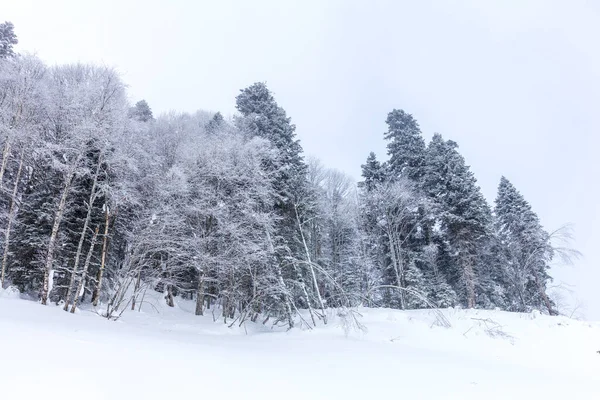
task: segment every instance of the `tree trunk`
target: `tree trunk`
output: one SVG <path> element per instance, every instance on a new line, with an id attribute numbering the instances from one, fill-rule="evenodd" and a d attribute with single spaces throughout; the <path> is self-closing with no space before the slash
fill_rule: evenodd
<path id="1" fill-rule="evenodd" d="M 75 312 L 78 302 L 81 296 L 84 282 L 86 276 L 88 271 L 91 259 L 96 242 L 99 230 L 99 224 L 95 230 L 93 236 L 88 253 L 87 254 L 84 265 L 81 278 L 80 278 L 76 293 L 74 298 L 72 307 L 70 312 L 73 313 Z"/>
<path id="2" fill-rule="evenodd" d="M 163 277 L 166 281 L 164 284 L 164 288 L 166 304 L 170 307 L 174 307 L 174 301 L 172 291 L 172 275 L 168 263 L 169 260 L 167 255 L 167 261 L 163 261 L 163 257 L 161 254 L 160 259 L 161 270 L 163 271 Z"/>
<path id="3" fill-rule="evenodd" d="M 199 272 L 199 278 L 197 290 L 197 295 L 196 304 L 195 315 L 203 315 L 204 299 L 205 298 L 204 293 L 204 276 L 203 272 Z"/>
<path id="4" fill-rule="evenodd" d="M 463 276 L 465 281 L 467 298 L 467 308 L 471 309 L 475 307 L 475 276 L 473 268 L 473 264 L 470 255 L 464 260 L 463 269 Z"/>
<path id="5" fill-rule="evenodd" d="M 392 223 L 388 218 L 388 224 L 387 233 L 392 261 L 393 268 L 398 287 L 403 288 L 403 278 L 402 280 L 403 270 L 402 265 L 400 265 L 401 254 L 398 254 L 396 240 L 392 230 Z M 400 305 L 401 309 L 406 309 L 405 298 L 404 291 L 401 289 L 399 295 L 400 301 Z"/>
<path id="6" fill-rule="evenodd" d="M 81 154 L 71 167 L 67 176 L 63 189 L 57 210 L 56 211 L 50 238 L 48 245 L 48 249 L 45 264 L 43 285 L 41 293 L 41 304 L 46 305 L 48 298 L 53 286 L 54 273 L 53 264 L 54 259 L 53 258 L 59 229 L 63 216 L 72 182 L 75 176 L 75 172 L 81 158 Z"/>
<path id="7" fill-rule="evenodd" d="M 102 283 L 106 257 L 107 249 L 108 234 L 109 222 L 109 210 L 107 205 L 105 203 L 105 226 L 103 239 L 103 243 L 100 268 L 98 274 L 98 278 L 92 301 L 94 307 L 98 306 L 99 299 L 101 292 Z"/>
<path id="8" fill-rule="evenodd" d="M 4 249 L 1 268 L 0 279 L 0 288 L 4 288 L 5 274 L 7 267 L 8 258 L 9 250 L 10 236 L 12 224 L 14 218 L 17 210 L 16 197 L 18 193 L 18 189 L 23 166 L 24 156 L 24 148 L 20 154 L 19 165 L 15 180 L 12 196 L 10 200 L 10 205 L 8 219 L 5 234 L 5 238 Z"/>
<path id="9" fill-rule="evenodd" d="M 394 239 L 394 245 L 396 257 L 397 267 L 397 278 L 399 281 L 399 286 L 403 289 L 406 287 L 405 276 L 405 266 L 404 262 L 402 249 L 401 247 L 403 243 L 399 237 L 397 232 L 392 231 L 392 236 Z M 400 292 L 401 305 L 402 309 L 407 309 L 406 291 L 402 289 Z"/>
<path id="10" fill-rule="evenodd" d="M 307 261 L 311 274 L 313 285 L 322 314 L 324 324 L 327 324 L 327 318 L 324 303 L 322 297 L 320 293 L 319 286 L 317 280 L 315 271 L 312 262 L 309 249 L 304 235 L 302 226 L 296 205 L 294 203 L 294 208 L 299 230 L 304 248 L 306 253 Z M 311 319 L 312 317 L 312 311 L 311 313 Z M 313 325 L 314 323 L 314 317 L 313 319 Z"/>
<path id="11" fill-rule="evenodd" d="M 8 137 L 7 136 L 2 153 L 2 161 L 0 167 L 0 190 L 3 186 L 3 177 L 6 170 L 7 165 L 9 156 L 10 155 L 11 145 Z"/>
<path id="12" fill-rule="evenodd" d="M 171 284 L 167 284 L 166 291 L 167 293 L 165 297 L 167 305 L 170 307 L 174 307 L 174 299 L 172 291 L 172 286 Z"/>
<path id="13" fill-rule="evenodd" d="M 293 262 L 292 265 L 297 280 L 303 293 L 311 319 L 313 326 L 316 326 L 316 322 L 310 300 L 310 297 L 306 288 L 306 285 L 302 276 L 301 272 L 298 268 L 295 262 Z"/>
<path id="14" fill-rule="evenodd" d="M 141 283 L 141 268 L 138 268 L 138 272 L 135 285 L 134 286 L 134 291 L 132 295 L 131 302 L 131 310 L 135 312 L 136 301 L 136 297 L 140 287 Z M 141 303 L 140 305 L 140 311 L 141 309 Z"/>
<path id="15" fill-rule="evenodd" d="M 96 189 L 98 176 L 100 171 L 101 159 L 99 159 L 95 172 L 91 190 L 87 206 L 87 212 L 83 227 L 81 232 L 75 257 L 73 269 L 72 271 L 65 301 L 64 310 L 67 311 L 71 300 L 72 291 L 74 288 L 75 278 L 77 274 L 81 255 L 88 227 L 90 221 L 94 203 L 96 198 Z"/>
<path id="16" fill-rule="evenodd" d="M 554 309 L 549 298 L 545 292 L 544 288 L 541 283 L 538 274 L 534 269 L 533 273 L 536 285 L 538 289 L 538 291 L 543 300 L 545 305 L 548 310 L 549 315 L 558 315 L 558 314 Z"/>

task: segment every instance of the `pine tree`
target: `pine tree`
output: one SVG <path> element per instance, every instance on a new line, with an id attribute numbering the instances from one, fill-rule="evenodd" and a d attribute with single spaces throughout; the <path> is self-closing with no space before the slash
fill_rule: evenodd
<path id="1" fill-rule="evenodd" d="M 258 82 L 242 90 L 236 98 L 236 108 L 245 118 L 240 121 L 240 127 L 251 134 L 269 140 L 279 151 L 277 165 L 270 166 L 277 174 L 276 183 L 283 199 L 284 203 L 292 200 L 296 191 L 301 190 L 305 179 L 306 167 L 302 154 L 302 148 L 295 134 L 296 127 L 291 122 L 291 118 L 287 117 L 285 110 L 279 106 L 265 84 Z"/>
<path id="2" fill-rule="evenodd" d="M 11 22 L 7 21 L 0 24 L 0 59 L 10 57 L 14 55 L 13 46 L 19 43 L 16 35 L 14 32 L 14 26 Z"/>
<path id="3" fill-rule="evenodd" d="M 135 105 L 135 106 L 130 108 L 129 113 L 130 118 L 132 118 L 141 122 L 146 122 L 150 121 L 154 119 L 152 111 L 146 100 L 139 100 Z"/>
<path id="4" fill-rule="evenodd" d="M 226 124 L 224 119 L 221 113 L 217 111 L 206 125 L 205 128 L 206 132 L 210 134 L 214 134 L 220 132 Z"/>
<path id="5" fill-rule="evenodd" d="M 378 185 L 383 183 L 385 179 L 385 167 L 378 161 L 374 152 L 371 152 L 367 158 L 365 164 L 361 165 L 363 181 L 359 182 L 359 187 L 364 188 L 368 192 L 374 189 Z"/>
<path id="6" fill-rule="evenodd" d="M 270 239 L 275 249 L 277 266 L 270 266 L 281 273 L 281 283 L 290 282 L 293 289 L 293 301 L 301 307 L 308 308 L 314 325 L 313 307 L 324 308 L 321 288 L 320 288 L 314 262 L 309 258 L 311 250 L 307 248 L 304 228 L 306 221 L 313 217 L 309 203 L 312 196 L 306 182 L 307 167 L 303 159 L 302 148 L 295 134 L 295 127 L 283 108 L 279 106 L 264 83 L 256 83 L 240 91 L 242 92 L 236 97 L 236 107 L 243 116 L 237 120 L 237 127 L 248 135 L 260 137 L 269 141 L 276 151 L 276 157 L 265 160 L 263 167 L 273 178 L 274 188 L 277 194 L 274 209 L 279 220 Z M 326 320 L 325 312 L 322 312 L 320 317 Z"/>
<path id="7" fill-rule="evenodd" d="M 423 168 L 425 164 L 425 153 L 426 147 L 417 121 L 409 114 L 402 110 L 395 109 L 387 116 L 388 131 L 384 134 L 384 138 L 390 141 L 387 146 L 390 158 L 389 163 L 390 173 L 394 179 L 403 176 L 414 181 L 419 181 L 423 175 Z"/>
<path id="8" fill-rule="evenodd" d="M 548 273 L 549 263 L 552 259 L 552 247 L 549 242 L 549 235 L 543 230 L 538 217 L 532 210 L 530 205 L 511 183 L 503 176 L 499 185 L 496 206 L 494 211 L 496 228 L 502 245 L 506 250 L 506 259 L 510 285 L 509 294 L 513 304 L 518 304 L 517 311 L 527 311 L 533 308 L 540 309 L 545 308 L 551 315 L 555 314 L 554 305 L 546 293 L 548 283 L 551 279 Z"/>
<path id="9" fill-rule="evenodd" d="M 457 151 L 457 144 L 452 141 L 445 141 L 440 134 L 435 134 L 427 149 L 427 163 L 423 180 L 423 189 L 436 204 L 437 219 L 440 225 L 440 233 L 450 246 L 452 250 L 458 270 L 445 272 L 450 275 L 455 275 L 449 279 L 460 282 L 460 287 L 453 287 L 460 294 L 462 301 L 469 308 L 474 307 L 477 301 L 476 284 L 478 280 L 478 267 L 482 261 L 482 249 L 488 238 L 491 226 L 491 211 L 477 184 L 473 174 L 465 163 L 464 159 Z"/>

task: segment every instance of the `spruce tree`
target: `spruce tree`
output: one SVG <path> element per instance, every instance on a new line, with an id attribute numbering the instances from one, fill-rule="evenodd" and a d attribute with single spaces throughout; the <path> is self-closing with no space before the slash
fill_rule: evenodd
<path id="1" fill-rule="evenodd" d="M 153 120 L 153 114 L 151 108 L 145 100 L 139 100 L 129 111 L 129 116 L 132 118 L 137 120 L 141 122 L 147 122 Z"/>
<path id="2" fill-rule="evenodd" d="M 0 58 L 5 58 L 10 57 L 14 55 L 13 46 L 19 43 L 16 35 L 14 32 L 14 26 L 11 22 L 7 21 L 0 24 Z"/>
<path id="3" fill-rule="evenodd" d="M 423 168 L 425 164 L 425 152 L 426 148 L 418 122 L 409 114 L 402 110 L 395 109 L 388 114 L 386 121 L 389 130 L 384 134 L 384 138 L 390 141 L 387 146 L 390 158 L 389 163 L 390 173 L 394 179 L 403 176 L 414 181 L 419 181 L 423 175 Z"/>
<path id="4" fill-rule="evenodd" d="M 285 110 L 278 105 L 265 83 L 258 82 L 242 90 L 236 98 L 236 108 L 245 118 L 240 121 L 241 127 L 252 135 L 264 138 L 271 142 L 279 151 L 277 164 L 270 167 L 277 174 L 276 185 L 285 202 L 291 201 L 297 191 L 302 188 L 305 177 L 306 169 L 302 154 L 302 148 L 295 134 L 296 127 L 291 122 L 291 118 L 287 117 Z"/>
<path id="5" fill-rule="evenodd" d="M 215 134 L 222 130 L 226 123 L 221 113 L 217 111 L 210 120 L 205 126 L 205 129 L 207 133 L 211 134 Z"/>
<path id="6" fill-rule="evenodd" d="M 549 263 L 552 259 L 552 247 L 549 242 L 549 236 L 542 227 L 538 217 L 532 210 L 531 206 L 506 177 L 502 177 L 499 186 L 495 209 L 495 223 L 499 238 L 506 252 L 507 271 L 510 279 L 511 285 L 509 289 L 510 301 L 515 305 L 517 311 L 528 311 L 533 308 L 538 309 L 546 309 L 551 315 L 555 314 L 554 305 L 546 293 L 548 283 L 551 279 L 548 273 Z"/>
<path id="7" fill-rule="evenodd" d="M 491 226 L 491 211 L 477 184 L 474 176 L 457 150 L 457 144 L 452 141 L 445 141 L 440 134 L 435 134 L 427 149 L 427 163 L 423 180 L 423 189 L 436 204 L 436 213 L 440 229 L 438 233 L 451 248 L 456 268 L 454 271 L 446 271 L 454 282 L 460 282 L 460 287 L 453 287 L 459 293 L 464 304 L 469 308 L 474 307 L 477 299 L 476 286 L 478 279 L 478 267 L 482 262 L 482 248 L 488 239 Z"/>
<path id="8" fill-rule="evenodd" d="M 374 152 L 370 152 L 365 164 L 361 165 L 363 181 L 359 182 L 359 187 L 364 188 L 368 192 L 372 191 L 376 186 L 383 183 L 385 179 L 385 167 L 378 161 Z"/>
<path id="9" fill-rule="evenodd" d="M 247 135 L 267 139 L 276 150 L 276 156 L 265 161 L 263 168 L 273 179 L 273 187 L 277 195 L 274 204 L 274 210 L 279 219 L 272 239 L 276 256 L 276 270 L 281 271 L 283 281 L 291 282 L 290 286 L 294 288 L 293 295 L 295 303 L 304 308 L 309 308 L 313 317 L 312 307 L 323 308 L 322 292 L 318 285 L 313 261 L 307 259 L 307 252 L 304 244 L 303 227 L 307 221 L 315 216 L 309 204 L 312 196 L 306 181 L 307 168 L 302 155 L 302 148 L 295 134 L 295 127 L 283 108 L 279 106 L 265 84 L 258 82 L 242 90 L 236 98 L 236 107 L 243 116 L 237 120 L 238 128 Z M 323 312 L 321 318 L 326 318 Z"/>

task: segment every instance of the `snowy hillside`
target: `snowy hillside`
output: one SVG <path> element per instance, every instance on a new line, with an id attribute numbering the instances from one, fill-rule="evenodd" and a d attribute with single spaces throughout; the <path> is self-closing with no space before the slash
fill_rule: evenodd
<path id="1" fill-rule="evenodd" d="M 426 399 L 529 399 L 600 398 L 600 324 L 534 314 L 518 314 L 496 311 L 441 310 L 452 327 L 442 328 L 438 315 L 431 311 L 402 311 L 383 309 L 361 309 L 361 322 L 366 328 L 365 332 L 354 330 L 346 335 L 339 318 L 333 317 L 327 326 L 311 330 L 277 331 L 252 323 L 230 328 L 220 320 L 214 322 L 211 313 L 201 318 L 193 315 L 193 304 L 179 301 L 174 308 L 168 308 L 157 298 L 140 312 L 129 312 L 116 322 L 107 321 L 89 310 L 71 315 L 54 306 L 46 307 L 5 294 L 0 297 L 0 339 L 2 359 L 0 366 L 0 391 L 2 398 L 87 399 L 162 399 L 171 397 L 237 399 L 370 399 L 393 398 Z"/>

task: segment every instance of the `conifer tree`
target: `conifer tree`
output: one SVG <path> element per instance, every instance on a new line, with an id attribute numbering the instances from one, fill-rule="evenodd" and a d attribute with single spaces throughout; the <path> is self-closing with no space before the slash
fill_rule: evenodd
<path id="1" fill-rule="evenodd" d="M 464 305 L 470 308 L 474 307 L 477 300 L 476 285 L 478 278 L 478 267 L 482 261 L 482 248 L 488 239 L 491 226 L 491 211 L 477 184 L 473 174 L 465 163 L 464 159 L 457 151 L 457 144 L 452 141 L 445 141 L 440 134 L 435 134 L 427 149 L 427 162 L 423 183 L 423 188 L 428 195 L 437 205 L 436 214 L 444 240 L 448 242 L 455 256 L 456 271 L 445 271 L 454 277 L 449 278 L 459 282 L 461 287 L 453 288 L 459 293 Z"/>
<path id="2" fill-rule="evenodd" d="M 502 177 L 499 186 L 495 209 L 495 225 L 502 245 L 506 250 L 507 271 L 510 283 L 509 292 L 517 311 L 527 311 L 532 308 L 541 309 L 545 308 L 550 315 L 555 314 L 554 305 L 547 294 L 547 285 L 550 280 L 548 272 L 553 255 L 552 247 L 549 241 L 549 235 L 543 230 L 538 217 L 532 210 L 530 205 L 507 178 Z"/>
<path id="3" fill-rule="evenodd" d="M 205 128 L 207 133 L 212 134 L 218 133 L 221 129 L 222 130 L 225 124 L 225 120 L 220 112 L 216 112 L 210 120 L 206 125 Z"/>
<path id="4" fill-rule="evenodd" d="M 154 119 L 152 111 L 146 100 L 139 100 L 129 111 L 129 116 L 141 122 L 146 122 L 150 121 Z"/>
<path id="5" fill-rule="evenodd" d="M 390 158 L 389 163 L 389 167 L 390 173 L 393 179 L 403 176 L 414 181 L 419 181 L 423 175 L 423 168 L 425 164 L 425 145 L 418 122 L 411 115 L 402 110 L 395 109 L 388 114 L 386 121 L 389 130 L 384 134 L 384 138 L 389 141 L 387 147 Z"/>
<path id="6" fill-rule="evenodd" d="M 242 90 L 236 98 L 236 108 L 245 118 L 240 121 L 241 127 L 252 135 L 264 138 L 271 142 L 279 152 L 277 164 L 271 167 L 277 174 L 276 183 L 284 203 L 290 202 L 297 191 L 302 189 L 305 177 L 306 169 L 302 154 L 302 148 L 295 134 L 296 127 L 291 122 L 291 118 L 287 117 L 285 110 L 278 105 L 265 83 L 258 82 Z"/>
<path id="7" fill-rule="evenodd" d="M 7 21 L 0 24 L 0 59 L 10 57 L 14 55 L 13 46 L 19 43 L 16 35 L 14 32 L 14 26 L 12 22 Z"/>
<path id="8" fill-rule="evenodd" d="M 296 138 L 295 127 L 283 108 L 279 106 L 265 84 L 260 82 L 243 89 L 236 99 L 236 107 L 243 117 L 237 120 L 238 129 L 247 134 L 268 140 L 277 151 L 275 157 L 266 161 L 264 169 L 273 176 L 273 185 L 277 194 L 274 209 L 279 218 L 272 240 L 275 248 L 277 269 L 282 272 L 282 279 L 292 282 L 295 301 L 302 307 L 308 308 L 314 325 L 315 321 L 312 307 L 324 308 L 323 294 L 318 281 L 316 266 L 311 258 L 304 233 L 305 222 L 314 217 L 313 210 L 309 205 L 311 194 L 306 181 L 307 168 L 303 158 L 301 145 Z M 320 318 L 326 321 L 325 313 L 321 312 Z"/>
<path id="9" fill-rule="evenodd" d="M 378 185 L 384 182 L 385 178 L 385 167 L 378 161 L 374 152 L 370 152 L 365 164 L 361 165 L 362 171 L 362 177 L 365 179 L 359 183 L 359 187 L 364 188 L 367 192 L 371 191 Z"/>

